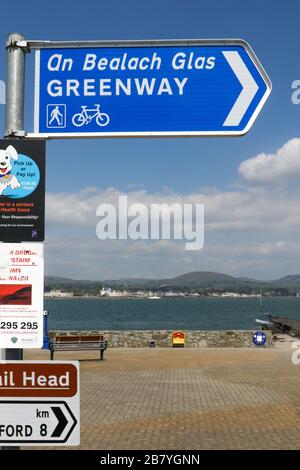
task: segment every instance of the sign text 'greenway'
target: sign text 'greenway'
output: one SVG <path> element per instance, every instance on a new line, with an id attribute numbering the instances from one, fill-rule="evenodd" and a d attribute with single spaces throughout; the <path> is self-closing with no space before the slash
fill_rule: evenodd
<path id="1" fill-rule="evenodd" d="M 88 48 L 84 47 L 48 48 L 36 50 L 36 81 L 35 132 L 51 136 L 65 137 L 75 135 L 115 136 L 138 135 L 240 135 L 248 131 L 270 92 L 271 86 L 270 81 L 249 46 L 242 41 L 229 42 L 225 41 L 211 44 L 199 41 L 199 44 L 139 45 Z"/>

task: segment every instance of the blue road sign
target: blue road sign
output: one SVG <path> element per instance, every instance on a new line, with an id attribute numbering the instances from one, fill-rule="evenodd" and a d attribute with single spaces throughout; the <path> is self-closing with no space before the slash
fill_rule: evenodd
<path id="1" fill-rule="evenodd" d="M 35 118 L 34 135 L 41 134 L 45 137 L 64 137 L 165 136 L 177 136 L 242 135 L 248 132 L 271 91 L 271 82 L 248 44 L 240 40 L 200 41 L 103 42 L 93 47 L 84 44 L 50 43 L 36 50 Z"/>

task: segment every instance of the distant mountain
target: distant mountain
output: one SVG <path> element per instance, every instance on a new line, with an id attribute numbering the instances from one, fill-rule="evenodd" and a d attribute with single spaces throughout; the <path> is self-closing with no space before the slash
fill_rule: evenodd
<path id="1" fill-rule="evenodd" d="M 69 285 L 83 284 L 87 284 L 92 282 L 94 281 L 84 280 L 77 280 L 69 278 L 60 277 L 56 276 L 46 276 L 45 279 L 45 284 L 50 285 L 58 285 L 58 286 L 62 285 L 66 285 L 71 284 Z"/>
<path id="2" fill-rule="evenodd" d="M 115 280 L 94 281 L 86 280 L 75 280 L 67 278 L 52 276 L 47 276 L 45 282 L 46 289 L 70 288 L 91 290 L 100 288 L 104 286 L 130 288 L 153 289 L 200 289 L 231 290 L 235 291 L 240 290 L 246 291 L 257 290 L 261 287 L 271 289 L 287 288 L 300 289 L 300 275 L 288 275 L 276 280 L 266 281 L 257 280 L 245 277 L 234 277 L 230 275 L 222 273 L 206 271 L 196 271 L 170 278 L 160 279 L 127 278 Z"/>
<path id="3" fill-rule="evenodd" d="M 82 291 L 90 292 L 95 291 L 99 291 L 102 285 L 99 281 L 81 280 L 77 280 L 68 278 L 53 276 L 45 276 L 45 291 L 53 290 Z"/>
<path id="4" fill-rule="evenodd" d="M 157 279 L 145 279 L 131 278 L 116 280 L 108 280 L 104 281 L 106 285 L 116 286 L 121 285 L 129 287 L 139 287 L 141 288 L 146 286 L 149 288 L 185 288 L 206 288 L 212 286 L 216 287 L 216 285 L 232 284 L 236 281 L 232 276 L 221 273 L 211 272 L 206 272 L 193 272 L 177 276 L 173 278 Z"/>
<path id="5" fill-rule="evenodd" d="M 288 275 L 281 278 L 277 280 L 273 280 L 269 282 L 273 285 L 287 286 L 287 287 L 296 285 L 300 285 L 300 274 L 296 274 L 298 275 Z"/>
<path id="6" fill-rule="evenodd" d="M 121 285 L 125 287 L 136 286 L 142 286 L 150 282 L 159 282 L 157 281 L 152 279 L 136 278 L 120 278 L 122 279 L 112 280 L 106 280 L 102 281 L 103 286 L 104 285 L 115 286 L 119 286 Z"/>
<path id="7" fill-rule="evenodd" d="M 258 282 L 263 284 L 264 282 L 268 282 L 266 281 L 256 280 L 256 279 L 248 277 L 239 277 L 235 279 L 239 281 L 252 282 Z"/>
<path id="8" fill-rule="evenodd" d="M 199 271 L 195 271 L 197 272 L 193 272 L 177 276 L 171 279 L 174 281 L 182 282 L 195 283 L 222 281 L 233 281 L 235 278 L 232 276 L 222 273 L 215 272 Z"/>
<path id="9" fill-rule="evenodd" d="M 73 283 L 82 282 L 80 281 L 69 278 L 54 276 L 47 276 L 45 277 L 46 281 L 47 282 L 52 284 L 56 283 L 60 284 L 61 283 Z M 85 281 L 88 282 L 90 281 Z"/>

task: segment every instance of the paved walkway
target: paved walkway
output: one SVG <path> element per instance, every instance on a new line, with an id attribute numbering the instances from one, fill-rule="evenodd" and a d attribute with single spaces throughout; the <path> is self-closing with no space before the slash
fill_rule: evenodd
<path id="1" fill-rule="evenodd" d="M 106 361 L 90 360 L 97 356 L 92 352 L 56 354 L 56 359 L 81 359 L 81 449 L 172 449 L 300 449 L 300 366 L 292 365 L 290 344 L 272 349 L 111 349 L 106 352 Z M 48 359 L 48 353 L 29 351 L 24 359 Z"/>

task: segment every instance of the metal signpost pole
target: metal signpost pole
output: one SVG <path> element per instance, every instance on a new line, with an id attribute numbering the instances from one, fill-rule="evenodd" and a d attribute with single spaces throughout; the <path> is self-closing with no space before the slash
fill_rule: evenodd
<path id="1" fill-rule="evenodd" d="M 21 34 L 15 33 L 11 33 L 8 37 L 6 46 L 7 48 L 7 60 L 6 83 L 6 103 L 5 126 L 5 137 L 17 138 L 24 136 L 24 91 L 25 69 L 25 53 L 24 49 L 16 45 L 16 42 L 26 39 Z M 0 358 L 7 360 L 23 360 L 23 349 L 11 349 L 1 350 L 0 348 Z M 19 449 L 19 447 L 8 447 L 2 446 L 2 449 Z"/>
<path id="2" fill-rule="evenodd" d="M 17 33 L 13 33 L 8 36 L 7 43 L 7 61 L 6 84 L 6 104 L 5 127 L 5 137 L 11 137 L 11 138 L 24 136 L 24 90 L 25 68 L 25 50 L 16 45 L 16 41 L 24 40 L 23 36 Z M 0 357 L 4 355 L 6 360 L 19 360 L 23 358 L 23 349 L 7 349 L 5 353 L 6 354 L 0 353 Z"/>
<path id="3" fill-rule="evenodd" d="M 24 40 L 23 36 L 17 33 L 13 33 L 8 36 L 6 47 L 7 47 L 7 62 L 6 85 L 6 105 L 5 128 L 5 137 L 24 137 L 24 92 L 25 70 L 25 50 L 22 48 L 16 45 L 18 41 Z"/>

